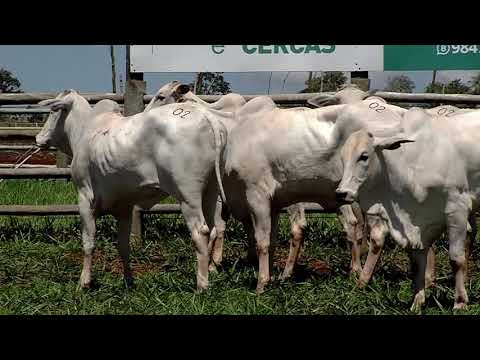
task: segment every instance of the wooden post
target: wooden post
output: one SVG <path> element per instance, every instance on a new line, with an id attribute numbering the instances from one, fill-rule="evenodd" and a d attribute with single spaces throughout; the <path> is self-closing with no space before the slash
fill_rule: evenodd
<path id="1" fill-rule="evenodd" d="M 126 75 L 127 79 L 125 88 L 124 101 L 124 116 L 130 116 L 144 111 L 144 102 L 143 98 L 146 93 L 146 83 L 143 79 L 143 73 L 130 73 L 130 50 L 127 44 L 127 64 Z M 132 225 L 130 237 L 130 241 L 134 246 L 138 247 L 142 245 L 142 215 L 140 210 L 136 205 L 132 213 Z"/>
<path id="2" fill-rule="evenodd" d="M 352 84 L 356 84 L 360 89 L 364 91 L 368 91 L 370 88 L 370 80 L 368 77 L 368 71 L 359 71 L 355 72 L 351 72 L 351 82 Z"/>
<path id="3" fill-rule="evenodd" d="M 68 167 L 70 164 L 72 159 L 69 156 L 57 149 L 56 152 L 56 164 L 57 168 L 68 168 Z"/>

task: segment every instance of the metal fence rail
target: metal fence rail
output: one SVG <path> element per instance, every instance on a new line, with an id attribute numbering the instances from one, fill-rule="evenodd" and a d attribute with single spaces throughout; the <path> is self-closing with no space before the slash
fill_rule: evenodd
<path id="1" fill-rule="evenodd" d="M 387 92 L 379 92 L 375 93 L 389 102 L 406 103 L 459 104 L 468 105 L 480 105 L 480 95 L 450 94 L 433 94 L 419 93 L 415 94 Z M 0 114 L 44 114 L 49 112 L 48 108 L 34 106 L 40 101 L 57 97 L 57 93 L 23 93 L 19 94 L 0 94 Z M 70 204 L 62 205 L 0 205 L 0 215 L 23 216 L 70 215 L 78 215 L 78 206 Z M 71 172 L 69 168 L 51 168 L 45 167 L 12 169 L 0 167 L 0 179 L 71 179 Z M 308 93 L 306 94 L 290 94 L 268 95 L 276 104 L 286 106 L 304 106 L 309 99 L 321 93 Z M 0 137 L 25 137 L 30 138 L 36 136 L 41 128 L 37 127 L 0 127 Z M 158 204 L 150 209 L 140 210 L 145 214 L 181 214 L 180 206 L 176 204 Z M 124 96 L 109 93 L 103 94 L 93 94 L 81 94 L 92 104 L 108 98 L 123 105 Z M 24 145 L 0 145 L 0 150 L 28 150 L 32 146 Z M 325 213 L 324 209 L 318 205 L 309 203 L 304 210 L 308 213 Z M 207 102 L 216 102 L 222 95 L 200 95 L 199 98 Z M 146 104 L 152 99 L 153 95 L 145 95 L 143 100 Z M 248 101 L 260 95 L 244 95 L 245 100 Z M 329 92 L 324 94 L 335 94 Z M 48 150 L 55 150 L 53 147 Z"/>
<path id="2" fill-rule="evenodd" d="M 458 94 L 411 93 L 401 93 L 378 91 L 375 95 L 383 98 L 389 102 L 417 103 L 474 104 L 480 104 L 480 95 Z M 55 93 L 35 93 L 3 94 L 0 94 L 0 105 L 19 105 L 36 104 L 41 101 L 54 98 L 58 95 Z M 305 104 L 307 100 L 320 94 L 321 93 L 303 93 L 301 94 L 243 95 L 244 99 L 247 101 L 259 96 L 268 96 L 276 103 L 280 105 L 297 104 Z M 88 102 L 93 104 L 105 99 L 109 99 L 117 102 L 120 104 L 124 104 L 124 96 L 110 93 L 100 94 L 91 94 L 86 93 L 81 94 Z M 198 95 L 199 98 L 207 102 L 214 102 L 220 99 L 221 95 Z M 35 108 L 25 109 L 36 113 L 49 112 L 44 108 Z M 143 100 L 146 104 L 151 101 L 154 95 L 145 95 Z M 6 108 L 2 108 L 1 112 L 7 113 L 13 110 Z M 324 92 L 323 94 L 335 94 L 332 92 Z"/>

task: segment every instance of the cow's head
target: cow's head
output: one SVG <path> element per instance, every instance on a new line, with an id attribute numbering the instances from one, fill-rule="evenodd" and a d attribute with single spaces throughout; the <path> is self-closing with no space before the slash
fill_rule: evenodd
<path id="1" fill-rule="evenodd" d="M 159 89 L 145 109 L 144 111 L 148 111 L 156 107 L 182 101 L 182 96 L 191 91 L 191 87 L 188 85 L 182 84 L 178 81 L 175 80 L 165 85 Z"/>
<path id="2" fill-rule="evenodd" d="M 330 105 L 351 104 L 361 101 L 375 94 L 378 90 L 371 90 L 367 92 L 360 89 L 357 85 L 353 84 L 348 84 L 341 87 L 336 93 L 332 94 L 320 94 L 313 97 L 308 100 L 307 99 L 307 103 L 315 107 L 321 107 Z"/>
<path id="3" fill-rule="evenodd" d="M 67 120 L 72 114 L 72 109 L 75 103 L 79 101 L 90 110 L 89 103 L 74 90 L 65 90 L 54 99 L 45 100 L 38 103 L 39 105 L 51 108 L 51 112 L 41 131 L 36 137 L 36 145 L 43 148 L 45 147 L 54 146 L 64 147 L 66 140 L 65 124 Z"/>
<path id="4" fill-rule="evenodd" d="M 376 137 L 366 130 L 359 130 L 350 135 L 341 150 L 341 157 L 343 164 L 343 177 L 336 191 L 337 198 L 340 202 L 347 203 L 352 203 L 358 200 L 358 194 L 359 190 L 375 169 L 378 163 L 378 155 L 385 150 L 394 150 L 399 148 L 402 143 L 414 142 L 402 134 L 386 137 Z"/>

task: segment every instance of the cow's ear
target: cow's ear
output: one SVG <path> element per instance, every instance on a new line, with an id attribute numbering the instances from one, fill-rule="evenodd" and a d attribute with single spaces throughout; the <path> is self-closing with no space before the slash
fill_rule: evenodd
<path id="1" fill-rule="evenodd" d="M 339 99 L 334 95 L 325 94 L 322 94 L 315 96 L 307 100 L 307 103 L 315 107 L 321 107 L 329 105 L 336 105 L 339 103 Z"/>
<path id="2" fill-rule="evenodd" d="M 52 111 L 56 111 L 68 109 L 71 104 L 72 103 L 63 99 L 48 99 L 50 100 L 45 100 L 38 103 L 38 104 L 42 106 L 49 107 Z"/>
<path id="3" fill-rule="evenodd" d="M 191 91 L 191 87 L 189 85 L 181 84 L 177 86 L 176 85 L 174 92 L 178 95 L 183 95 Z"/>
<path id="4" fill-rule="evenodd" d="M 414 140 L 409 139 L 405 137 L 399 136 L 393 136 L 391 137 L 384 138 L 380 137 L 375 137 L 373 147 L 374 145 L 375 150 L 393 150 L 397 149 L 404 143 L 414 142 Z"/>

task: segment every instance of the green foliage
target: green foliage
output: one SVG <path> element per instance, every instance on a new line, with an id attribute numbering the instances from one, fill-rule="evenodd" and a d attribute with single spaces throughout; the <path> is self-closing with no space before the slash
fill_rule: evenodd
<path id="1" fill-rule="evenodd" d="M 347 78 L 343 72 L 336 71 L 334 72 L 323 72 L 320 76 L 312 78 L 311 80 L 306 80 L 305 84 L 307 87 L 299 92 L 301 93 L 324 92 L 335 92 L 343 85 L 347 82 Z"/>
<path id="2" fill-rule="evenodd" d="M 197 74 L 197 81 L 196 94 L 201 95 L 219 95 L 226 94 L 230 92 L 230 84 L 224 78 L 223 73 L 219 72 L 205 72 Z M 193 83 L 189 85 L 193 88 L 195 87 Z"/>
<path id="3" fill-rule="evenodd" d="M 0 93 L 18 93 L 22 92 L 20 88 L 21 84 L 19 80 L 9 71 L 3 68 L 0 68 Z"/>
<path id="4" fill-rule="evenodd" d="M 281 283 L 274 279 L 261 296 L 255 296 L 257 270 L 245 262 L 246 252 L 245 232 L 238 222 L 230 220 L 228 224 L 223 265 L 210 275 L 211 288 L 203 294 L 195 294 L 195 262 L 194 247 L 182 216 L 174 216 L 145 215 L 144 247 L 132 251 L 132 265 L 136 287 L 130 291 L 123 288 L 121 262 L 114 242 L 116 225 L 112 217 L 104 217 L 97 221 L 97 246 L 94 259 L 94 275 L 98 286 L 88 291 L 78 290 L 78 282 L 82 261 L 80 233 L 78 217 L 28 217 L 22 218 L 0 217 L 0 314 L 266 314 L 408 314 L 412 298 L 411 281 L 408 275 L 408 258 L 405 251 L 388 241 L 383 252 L 370 285 L 364 290 L 355 289 L 355 281 L 348 274 L 350 257 L 344 234 L 336 217 L 332 215 L 308 215 L 304 250 L 292 279 Z M 21 181 L 7 180 L 2 183 L 0 189 L 17 192 L 14 203 L 33 204 L 42 188 L 45 195 L 37 202 L 71 203 L 75 193 L 70 183 L 63 181 Z M 452 314 L 454 290 L 445 239 L 440 239 L 437 251 L 437 285 L 428 291 L 424 314 Z M 281 218 L 279 242 L 274 262 L 273 274 L 277 279 L 283 268 L 288 251 L 288 220 L 286 216 Z M 465 314 L 480 314 L 480 299 L 477 294 L 480 287 L 480 275 L 477 264 L 472 261 L 467 286 L 471 304 Z M 0 202 L 7 203 L 10 194 L 0 191 Z M 473 259 L 479 258 L 478 248 L 474 247 Z"/>
<path id="5" fill-rule="evenodd" d="M 408 76 L 404 75 L 400 75 L 392 78 L 390 76 L 388 79 L 387 85 L 385 89 L 385 91 L 397 92 L 404 93 L 411 93 L 415 88 L 415 84 Z"/>
<path id="6" fill-rule="evenodd" d="M 439 82 L 431 83 L 425 88 L 425 92 L 428 93 L 455 94 L 466 94 L 470 93 L 470 88 L 466 85 L 461 82 L 461 79 L 456 79 L 446 83 L 441 83 Z"/>
<path id="7" fill-rule="evenodd" d="M 412 299 L 411 281 L 408 275 L 408 257 L 404 250 L 387 241 L 371 282 L 366 289 L 358 290 L 348 272 L 350 257 L 344 233 L 337 218 L 332 215 L 309 215 L 305 234 L 305 247 L 292 279 L 281 283 L 274 279 L 261 296 L 255 294 L 257 270 L 245 262 L 246 248 L 245 232 L 239 223 L 230 219 L 228 223 L 223 265 L 210 275 L 211 288 L 203 294 L 195 294 L 195 262 L 194 247 L 187 227 L 182 217 L 177 215 L 150 215 L 144 217 L 144 247 L 132 251 L 132 266 L 136 287 L 130 290 L 123 289 L 122 267 L 114 239 L 117 225 L 111 216 L 102 217 L 97 222 L 97 246 L 94 259 L 94 274 L 97 285 L 94 289 L 86 291 L 77 289 L 82 263 L 79 217 L 0 217 L 0 314 L 240 314 L 244 315 L 295 314 L 408 314 Z M 77 195 L 71 183 L 63 180 L 47 181 L 7 180 L 0 184 L 0 200 L 2 204 L 23 204 L 72 203 Z M 428 291 L 424 314 L 452 314 L 454 287 L 445 241 L 442 237 L 437 247 L 437 285 Z M 279 242 L 273 264 L 273 274 L 277 279 L 283 269 L 288 252 L 289 226 L 288 218 L 284 215 L 280 222 Z M 480 275 L 477 263 L 471 261 L 467 287 L 471 304 L 465 314 L 480 314 L 480 299 L 477 294 L 480 287 Z M 473 259 L 479 258 L 478 247 L 474 247 Z"/>

